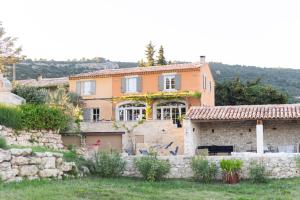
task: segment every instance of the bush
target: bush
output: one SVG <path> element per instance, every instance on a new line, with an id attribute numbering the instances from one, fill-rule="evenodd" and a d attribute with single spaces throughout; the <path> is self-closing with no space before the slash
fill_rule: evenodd
<path id="1" fill-rule="evenodd" d="M 0 136 L 0 149 L 6 149 L 7 147 L 6 139 L 5 138 Z"/>
<path id="2" fill-rule="evenodd" d="M 6 127 L 10 127 L 16 129 L 21 129 L 22 127 L 22 115 L 21 110 L 17 107 L 4 105 L 0 105 L 0 124 L 6 126 Z"/>
<path id="3" fill-rule="evenodd" d="M 193 171 L 194 175 L 194 178 L 199 181 L 203 181 L 204 183 L 208 183 L 212 181 L 216 177 L 218 169 L 215 163 L 209 163 L 207 159 L 205 157 L 201 156 L 196 156 L 198 157 L 194 157 L 191 162 L 191 167 Z"/>
<path id="4" fill-rule="evenodd" d="M 263 183 L 267 182 L 266 172 L 265 165 L 264 167 L 263 163 L 252 162 L 251 164 L 250 162 L 249 172 L 249 176 L 253 183 Z"/>
<path id="5" fill-rule="evenodd" d="M 29 86 L 24 86 L 18 85 L 11 91 L 15 94 L 19 96 L 24 98 L 26 101 L 26 103 L 37 104 L 44 104 L 48 93 L 46 89 L 42 89 L 37 87 Z"/>
<path id="6" fill-rule="evenodd" d="M 55 108 L 44 105 L 35 105 L 25 104 L 20 107 L 22 111 L 22 126 L 24 129 L 35 130 L 43 130 L 41 129 L 50 130 L 63 130 L 67 128 L 69 123 L 70 119 L 66 114 L 64 114 L 62 110 L 58 108 Z"/>
<path id="7" fill-rule="evenodd" d="M 296 156 L 295 159 L 296 165 L 300 171 L 300 156 Z"/>
<path id="8" fill-rule="evenodd" d="M 150 155 L 144 156 L 140 158 L 135 160 L 135 164 L 141 174 L 145 180 L 153 182 L 153 181 L 157 181 L 162 179 L 164 175 L 168 174 L 171 166 L 169 162 L 164 160 L 160 160 L 158 159 L 156 154 L 152 153 Z"/>
<path id="9" fill-rule="evenodd" d="M 100 176 L 101 177 L 108 177 L 106 178 L 116 177 L 120 176 L 124 171 L 125 167 L 125 162 L 122 158 L 120 154 L 121 153 L 114 152 L 110 153 L 106 152 L 96 152 L 94 156 L 94 172 L 95 174 Z"/>

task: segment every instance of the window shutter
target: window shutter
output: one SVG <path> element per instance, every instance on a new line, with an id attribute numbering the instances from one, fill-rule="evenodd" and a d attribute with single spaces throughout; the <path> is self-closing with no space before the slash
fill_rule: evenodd
<path id="1" fill-rule="evenodd" d="M 96 94 L 96 81 L 91 81 L 91 92 L 92 90 L 91 94 L 94 95 Z"/>
<path id="2" fill-rule="evenodd" d="M 124 93 L 126 92 L 126 78 L 122 78 L 121 81 L 121 92 Z"/>
<path id="3" fill-rule="evenodd" d="M 142 77 L 137 77 L 137 92 L 142 92 Z"/>
<path id="4" fill-rule="evenodd" d="M 160 75 L 158 79 L 158 82 L 159 90 L 162 91 L 164 90 L 164 76 L 162 75 Z"/>
<path id="5" fill-rule="evenodd" d="M 84 109 L 83 110 L 83 115 L 84 121 L 91 121 L 91 109 L 87 108 L 86 108 Z"/>
<path id="6" fill-rule="evenodd" d="M 175 88 L 176 90 L 180 90 L 181 88 L 181 75 L 180 74 L 176 74 L 175 77 Z"/>
<path id="7" fill-rule="evenodd" d="M 78 81 L 76 83 L 76 92 L 79 96 L 81 93 L 81 83 L 82 82 Z"/>

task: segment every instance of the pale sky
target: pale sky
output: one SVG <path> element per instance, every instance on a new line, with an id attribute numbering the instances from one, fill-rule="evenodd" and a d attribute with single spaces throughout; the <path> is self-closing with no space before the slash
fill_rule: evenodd
<path id="1" fill-rule="evenodd" d="M 158 47 L 164 45 L 167 60 L 177 60 L 197 62 L 200 55 L 206 55 L 207 60 L 233 64 L 254 65 L 264 67 L 283 67 L 300 68 L 300 0 L 294 0 L 104 0 L 0 0 L 0 19 L 8 34 L 19 38 L 18 42 L 23 48 L 23 54 L 30 58 L 43 58 L 61 60 L 76 58 L 104 57 L 116 61 L 136 61 L 144 57 L 145 46 L 150 40 Z"/>

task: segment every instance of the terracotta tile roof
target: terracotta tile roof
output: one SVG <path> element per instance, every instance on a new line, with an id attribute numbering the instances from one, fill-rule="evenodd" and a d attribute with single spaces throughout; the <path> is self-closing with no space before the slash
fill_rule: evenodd
<path id="1" fill-rule="evenodd" d="M 19 84 L 22 85 L 38 87 L 49 87 L 54 86 L 67 85 L 69 80 L 68 81 L 68 77 L 63 77 L 59 78 L 43 78 L 40 80 L 39 81 L 35 79 L 19 80 L 15 81 Z"/>
<path id="2" fill-rule="evenodd" d="M 115 69 L 100 70 L 92 72 L 84 73 L 71 76 L 70 75 L 70 79 L 82 78 L 107 76 L 117 75 L 136 74 L 140 74 L 152 72 L 164 72 L 184 70 L 191 69 L 199 69 L 200 67 L 199 63 L 189 63 L 185 64 L 176 64 L 160 66 L 140 67 L 127 68 Z"/>
<path id="3" fill-rule="evenodd" d="M 205 107 L 200 106 L 196 107 L 191 107 L 186 115 L 187 119 L 196 120 L 246 120 L 269 119 L 300 119 L 300 104 L 280 104 L 276 105 L 253 105 L 231 106 L 227 106 Z"/>

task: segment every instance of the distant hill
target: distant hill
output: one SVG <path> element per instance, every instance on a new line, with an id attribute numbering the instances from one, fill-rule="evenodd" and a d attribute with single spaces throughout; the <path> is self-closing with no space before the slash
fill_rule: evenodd
<path id="1" fill-rule="evenodd" d="M 212 62 L 210 65 L 214 76 L 217 81 L 231 80 L 238 76 L 244 81 L 254 80 L 261 77 L 262 83 L 273 86 L 273 87 L 278 89 L 286 93 L 290 96 L 290 102 L 300 101 L 295 97 L 300 97 L 300 69 L 276 68 L 262 68 L 253 66 L 233 65 L 229 65 L 220 63 L 216 63 Z"/>
<path id="2" fill-rule="evenodd" d="M 244 81 L 254 80 L 257 78 L 261 78 L 263 83 L 270 85 L 286 93 L 290 96 L 290 102 L 300 101 L 300 98 L 294 98 L 296 97 L 300 97 L 300 69 L 274 68 L 262 68 L 253 66 L 233 65 L 224 64 L 215 62 L 211 62 L 210 65 L 216 81 L 231 80 L 238 76 Z M 89 72 L 104 69 L 109 69 L 134 67 L 138 66 L 136 62 L 114 62 L 104 58 L 99 57 L 92 59 L 87 59 L 63 61 L 45 60 L 34 60 L 28 59 L 16 65 L 17 77 L 18 80 L 25 79 L 36 78 L 38 74 L 42 74 L 45 77 L 49 78 L 69 76 L 72 75 L 85 72 Z M 8 69 L 8 77 L 11 77 L 11 69 Z M 182 62 L 176 61 L 177 64 Z"/>

